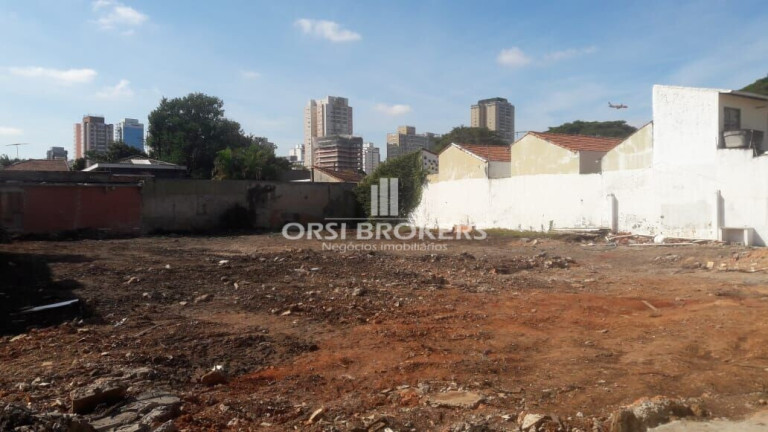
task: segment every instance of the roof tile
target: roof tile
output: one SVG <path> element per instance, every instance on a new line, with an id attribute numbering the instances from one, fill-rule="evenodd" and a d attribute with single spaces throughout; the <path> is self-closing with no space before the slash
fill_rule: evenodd
<path id="1" fill-rule="evenodd" d="M 69 167 L 67 161 L 63 159 L 57 159 L 51 160 L 44 159 L 40 160 L 27 160 L 18 162 L 5 168 L 5 170 L 12 171 L 69 171 Z"/>
<path id="2" fill-rule="evenodd" d="M 531 134 L 549 142 L 572 151 L 589 151 L 606 152 L 611 150 L 624 140 L 623 138 L 596 137 L 592 136 L 552 133 L 528 132 Z"/>
<path id="3" fill-rule="evenodd" d="M 485 160 L 501 162 L 510 162 L 511 157 L 509 145 L 491 145 L 469 144 L 456 144 L 456 145 L 477 156 Z"/>

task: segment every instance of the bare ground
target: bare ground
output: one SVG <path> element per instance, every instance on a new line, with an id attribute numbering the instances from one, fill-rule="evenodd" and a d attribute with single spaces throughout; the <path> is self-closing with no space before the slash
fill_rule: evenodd
<path id="1" fill-rule="evenodd" d="M 0 338 L 0 402 L 22 402 L 42 411 L 69 411 L 69 392 L 100 377 L 121 376 L 140 366 L 153 369 L 150 379 L 133 384 L 128 393 L 152 387 L 171 390 L 183 398 L 182 414 L 175 422 L 181 430 L 375 430 L 377 422 L 394 430 L 461 430 L 462 425 L 479 425 L 487 430 L 505 430 L 521 411 L 557 415 L 567 429 L 589 430 L 617 408 L 646 395 L 696 399 L 716 417 L 739 417 L 756 411 L 768 396 L 768 259 L 764 251 L 735 246 L 695 245 L 668 247 L 612 247 L 546 239 L 533 243 L 497 234 L 484 241 L 446 241 L 447 252 L 324 251 L 319 241 L 288 241 L 277 235 L 222 237 L 153 237 L 125 240 L 50 242 L 29 241 L 0 245 L 5 291 L 18 302 L 31 290 L 42 294 L 32 299 L 40 304 L 73 295 L 83 300 L 89 316 L 80 323 L 66 322 Z M 483 397 L 475 408 L 439 407 L 429 402 L 448 390 L 470 391 Z M 215 365 L 223 365 L 230 376 L 229 384 L 207 387 L 198 378 Z M 29 281 L 17 272 L 44 272 L 46 263 L 51 275 Z"/>

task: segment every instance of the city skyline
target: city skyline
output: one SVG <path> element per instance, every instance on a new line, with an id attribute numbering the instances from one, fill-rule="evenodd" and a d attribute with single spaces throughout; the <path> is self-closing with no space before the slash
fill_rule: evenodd
<path id="1" fill-rule="evenodd" d="M 471 3 L 404 3 L 360 4 L 347 2 L 278 4 L 234 0 L 224 8 L 185 3 L 183 8 L 170 2 L 96 0 L 51 1 L 37 0 L 0 4 L 0 34 L 7 43 L 0 71 L 0 89 L 6 102 L 0 110 L 0 153 L 16 156 L 14 149 L 3 145 L 24 142 L 19 157 L 42 157 L 50 146 L 70 147 L 73 122 L 85 112 L 97 112 L 113 120 L 130 113 L 142 123 L 163 97 L 180 97 L 195 91 L 222 98 L 227 117 L 240 122 L 245 132 L 270 138 L 281 156 L 303 141 L 302 111 L 308 99 L 330 95 L 346 97 L 355 108 L 355 134 L 382 147 L 387 133 L 406 123 L 440 134 L 470 123 L 468 107 L 484 97 L 503 97 L 516 107 L 516 130 L 541 130 L 570 121 L 625 120 L 638 127 L 651 119 L 649 96 L 652 83 L 721 88 L 739 88 L 767 74 L 768 38 L 764 33 L 768 14 L 758 1 L 701 1 L 670 4 L 662 1 L 620 6 L 609 2 L 525 5 L 494 2 L 487 8 L 477 8 Z M 627 104 L 630 109 L 618 111 L 607 108 L 606 101 Z M 706 29 L 729 28 L 728 37 Z M 117 61 L 117 53 L 130 61 Z M 396 25 L 379 26 L 382 20 Z"/>

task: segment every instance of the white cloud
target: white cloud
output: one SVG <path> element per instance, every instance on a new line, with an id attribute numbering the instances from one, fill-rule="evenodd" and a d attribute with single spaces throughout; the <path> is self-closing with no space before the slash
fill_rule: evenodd
<path id="1" fill-rule="evenodd" d="M 303 18 L 295 21 L 294 25 L 299 28 L 300 28 L 303 33 L 326 39 L 332 42 L 348 42 L 360 40 L 362 38 L 360 34 L 350 30 L 342 29 L 338 23 L 332 21 L 320 20 L 316 20 Z"/>
<path id="2" fill-rule="evenodd" d="M 112 5 L 116 2 L 113 0 L 95 0 L 92 5 L 93 10 L 98 10 Z"/>
<path id="3" fill-rule="evenodd" d="M 133 96 L 134 92 L 130 87 L 130 81 L 123 79 L 118 82 L 115 86 L 110 87 L 106 87 L 101 91 L 96 94 L 97 97 L 105 99 L 115 99 L 128 98 Z"/>
<path id="4" fill-rule="evenodd" d="M 93 9 L 99 13 L 99 17 L 95 21 L 102 30 L 112 30 L 118 28 L 129 28 L 121 33 L 127 35 L 133 34 L 132 27 L 138 27 L 148 20 L 148 16 L 131 7 L 114 0 L 97 0 L 93 2 Z"/>
<path id="5" fill-rule="evenodd" d="M 389 116 L 398 116 L 406 114 L 410 112 L 412 108 L 408 105 L 402 104 L 386 105 L 388 104 L 376 104 L 374 109 L 379 112 Z"/>
<path id="6" fill-rule="evenodd" d="M 512 68 L 517 68 L 525 66 L 531 63 L 531 59 L 518 47 L 513 47 L 508 49 L 502 49 L 497 58 L 497 62 L 501 65 Z"/>
<path id="7" fill-rule="evenodd" d="M 261 74 L 257 72 L 248 70 L 244 70 L 242 71 L 241 72 L 241 76 L 246 79 L 256 79 L 261 77 Z"/>
<path id="8" fill-rule="evenodd" d="M 592 54 L 598 50 L 595 46 L 590 46 L 583 48 L 568 49 L 549 53 L 544 56 L 545 60 L 551 61 L 553 62 L 568 59 L 584 55 Z"/>
<path id="9" fill-rule="evenodd" d="M 19 129 L 20 128 L 8 127 L 0 126 L 0 136 L 16 136 L 21 135 L 23 134 L 23 130 Z"/>
<path id="10" fill-rule="evenodd" d="M 66 84 L 85 83 L 90 82 L 96 77 L 97 73 L 95 70 L 86 68 L 82 69 L 58 69 L 38 67 L 11 67 L 7 69 L 12 75 L 30 78 L 42 78 L 52 80 L 62 84 Z"/>

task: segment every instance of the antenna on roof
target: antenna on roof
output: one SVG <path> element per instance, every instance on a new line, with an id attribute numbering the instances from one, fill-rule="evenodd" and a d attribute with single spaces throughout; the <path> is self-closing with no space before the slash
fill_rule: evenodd
<path id="1" fill-rule="evenodd" d="M 19 146 L 25 145 L 29 145 L 29 143 L 15 143 L 11 144 L 7 144 L 6 146 L 15 146 L 16 148 L 17 154 L 16 159 L 19 159 Z"/>

